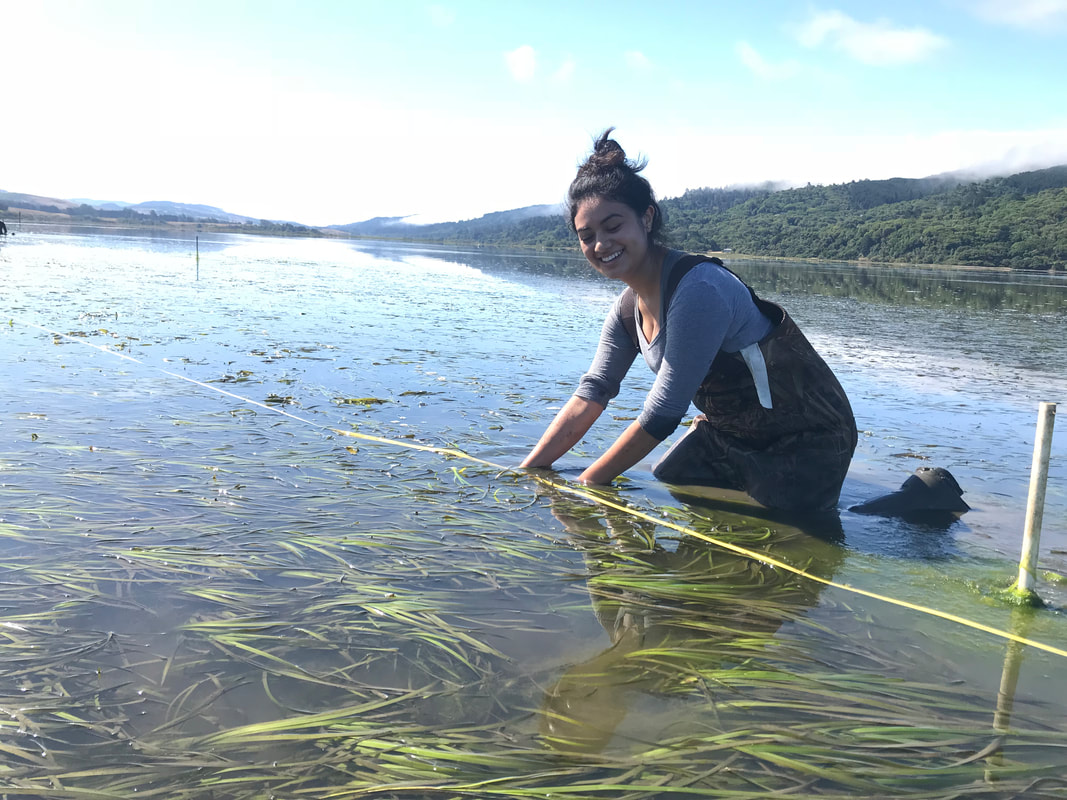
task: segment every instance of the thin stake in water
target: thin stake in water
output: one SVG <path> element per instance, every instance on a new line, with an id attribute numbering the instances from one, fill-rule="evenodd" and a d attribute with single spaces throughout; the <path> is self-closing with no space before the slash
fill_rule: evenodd
<path id="1" fill-rule="evenodd" d="M 1015 593 L 1025 596 L 1034 605 L 1042 604 L 1035 591 L 1037 564 L 1052 440 L 1056 409 L 1056 403 L 1044 402 L 1040 404 L 1034 450 L 1021 556 L 1017 582 L 1013 588 Z"/>

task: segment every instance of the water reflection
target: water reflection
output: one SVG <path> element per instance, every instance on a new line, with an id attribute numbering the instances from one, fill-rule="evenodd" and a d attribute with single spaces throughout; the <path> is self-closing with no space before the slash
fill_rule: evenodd
<path id="1" fill-rule="evenodd" d="M 1007 309 L 1023 313 L 1054 314 L 1067 310 L 1067 276 L 972 269 L 881 267 L 856 265 L 806 264 L 799 268 L 794 262 L 736 261 L 736 267 L 754 287 L 781 294 L 803 293 L 829 297 L 844 297 L 869 303 L 987 311 Z"/>
<path id="2" fill-rule="evenodd" d="M 1067 311 L 1067 276 L 1056 274 L 1039 274 L 971 268 L 921 268 L 745 259 L 730 261 L 728 265 L 756 289 L 768 294 L 789 295 L 793 294 L 814 295 L 823 298 L 846 298 L 867 303 L 985 311 L 1010 311 L 1026 314 L 1057 314 Z M 389 243 L 353 242 L 353 247 L 383 258 L 394 258 L 416 253 L 425 258 L 463 264 L 489 272 L 511 272 L 554 277 L 573 277 L 610 282 L 595 273 L 578 252 L 538 253 L 488 248 L 473 250 L 442 246 Z"/>
<path id="3" fill-rule="evenodd" d="M 613 286 L 612 282 L 592 270 L 587 261 L 577 252 L 539 253 L 492 248 L 460 249 L 443 245 L 439 246 L 402 243 L 357 241 L 350 243 L 352 247 L 379 258 L 388 259 L 409 259 L 414 256 L 427 260 L 437 260 L 470 267 L 492 274 L 511 277 L 520 280 L 532 278 L 551 279 L 575 279 Z"/>
<path id="4" fill-rule="evenodd" d="M 824 584 L 781 572 L 769 566 L 687 536 L 672 550 L 656 537 L 655 525 L 610 509 L 598 510 L 558 496 L 552 500 L 552 515 L 562 523 L 587 562 L 589 592 L 594 614 L 611 641 L 609 648 L 569 667 L 546 692 L 541 708 L 541 733 L 551 746 L 564 751 L 601 752 L 611 743 L 638 697 L 717 693 L 707 677 L 715 671 L 739 666 L 756 657 L 766 658 L 779 641 L 775 636 L 784 625 L 801 617 L 816 605 Z M 754 539 L 745 545 L 757 549 L 773 547 L 776 558 L 797 558 L 811 573 L 830 580 L 843 560 L 843 550 L 794 530 L 738 529 L 735 537 Z"/>

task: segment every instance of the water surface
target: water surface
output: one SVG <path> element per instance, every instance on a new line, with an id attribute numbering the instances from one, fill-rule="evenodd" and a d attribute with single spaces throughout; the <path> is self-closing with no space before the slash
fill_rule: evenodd
<path id="1" fill-rule="evenodd" d="M 616 286 L 591 273 L 578 256 L 476 251 L 422 245 L 210 235 L 190 240 L 120 232 L 27 230 L 1 243 L 0 418 L 0 556 L 4 659 L 0 735 L 15 760 L 1 779 L 8 790 L 53 786 L 191 797 L 320 796 L 324 786 L 351 797 L 394 784 L 394 796 L 425 796 L 411 786 L 468 786 L 495 780 L 511 795 L 579 785 L 696 786 L 703 791 L 804 791 L 821 796 L 906 794 L 912 787 L 951 796 L 974 784 L 989 796 L 1063 796 L 1063 783 L 1048 783 L 1064 747 L 1064 658 L 777 570 L 666 527 L 561 495 L 526 477 L 389 441 L 454 448 L 505 467 L 519 462 L 587 367 Z M 839 526 L 805 528 L 652 480 L 647 462 L 610 494 L 616 502 L 793 563 L 818 577 L 896 597 L 1065 648 L 1062 590 L 1042 584 L 1052 608 L 1037 614 L 1014 611 L 990 595 L 1014 576 L 1038 402 L 1065 398 L 1067 358 L 1059 341 L 1067 284 L 1048 275 L 753 262 L 730 264 L 763 295 L 788 307 L 849 392 L 862 434 L 841 507 L 896 488 L 916 466 L 944 466 L 957 477 L 973 510 L 955 523 L 934 527 L 841 513 Z M 638 411 L 652 378 L 638 366 L 606 417 L 560 465 L 564 479 L 600 452 Z M 1064 444 L 1055 438 L 1041 558 L 1044 568 L 1067 571 Z M 1003 678 L 1019 672 L 1006 713 Z M 344 438 L 341 430 L 390 440 Z M 1009 723 L 1016 738 L 996 739 Z"/>

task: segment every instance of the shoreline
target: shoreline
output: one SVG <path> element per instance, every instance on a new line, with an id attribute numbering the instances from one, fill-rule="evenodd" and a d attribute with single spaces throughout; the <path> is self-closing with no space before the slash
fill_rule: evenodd
<path id="1" fill-rule="evenodd" d="M 824 259 L 808 257 L 771 256 L 710 251 L 702 254 L 719 257 L 726 261 L 755 261 L 798 262 L 808 264 L 836 264 L 855 267 L 878 267 L 963 270 L 978 270 L 1002 273 L 1020 272 L 1025 273 L 1048 273 L 1055 274 L 1060 271 L 1054 269 L 1042 270 L 1015 269 L 1008 267 L 946 263 L 901 262 L 881 261 L 866 259 L 845 260 L 839 259 Z"/>
<path id="2" fill-rule="evenodd" d="M 342 232 L 327 228 L 320 228 L 285 222 L 272 223 L 272 227 L 265 227 L 260 223 L 235 223 L 201 220 L 160 220 L 75 215 L 9 206 L 8 210 L 0 211 L 0 218 L 5 222 L 9 235 L 16 235 L 22 225 L 47 225 L 95 228 L 112 228 L 117 230 L 189 232 L 193 235 L 204 232 L 221 233 L 243 233 L 257 235 L 288 237 L 301 236 L 311 238 L 352 238 Z"/>
<path id="3" fill-rule="evenodd" d="M 165 230 L 195 234 L 203 232 L 220 233 L 240 233 L 261 236 L 324 238 L 360 241 L 386 241 L 470 248 L 476 250 L 520 250 L 548 254 L 574 254 L 578 249 L 523 246 L 519 244 L 502 246 L 471 241 L 354 235 L 333 228 L 302 226 L 292 223 L 277 223 L 277 228 L 263 228 L 259 223 L 234 223 L 199 221 L 144 221 L 106 217 L 83 217 L 69 214 L 11 207 L 0 215 L 7 225 L 9 235 L 15 235 L 21 224 L 124 229 L 147 232 Z M 1064 274 L 1063 269 L 1029 269 L 971 264 L 882 261 L 867 259 L 827 259 L 811 257 L 768 255 L 719 251 L 703 251 L 701 255 L 714 256 L 730 262 L 797 262 L 809 264 L 834 264 L 855 267 L 879 267 L 925 269 L 976 270 L 1001 273 Z M 11 211 L 20 216 L 11 220 Z"/>

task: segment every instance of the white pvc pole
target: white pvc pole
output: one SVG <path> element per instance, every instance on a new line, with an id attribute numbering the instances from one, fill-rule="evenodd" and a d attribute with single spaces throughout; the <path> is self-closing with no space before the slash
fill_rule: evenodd
<path id="1" fill-rule="evenodd" d="M 1037 563 L 1053 431 L 1056 411 L 1056 403 L 1041 402 L 1039 411 L 1023 540 L 1018 579 L 1016 589 L 1025 592 L 1035 592 Z"/>

